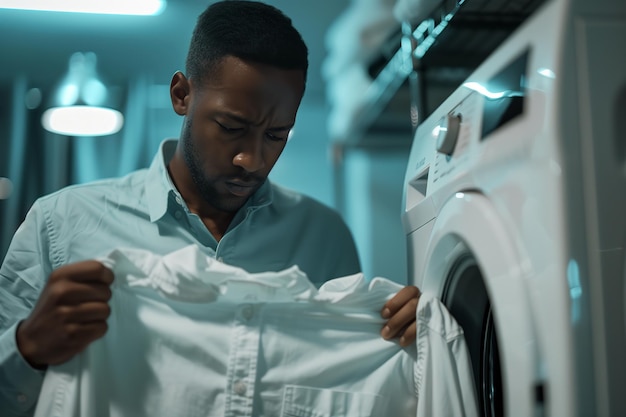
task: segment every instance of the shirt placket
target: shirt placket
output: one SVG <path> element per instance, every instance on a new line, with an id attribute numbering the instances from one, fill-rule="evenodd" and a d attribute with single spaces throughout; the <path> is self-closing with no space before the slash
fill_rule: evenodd
<path id="1" fill-rule="evenodd" d="M 245 217 L 240 221 L 231 229 L 227 230 L 226 234 L 220 240 L 217 244 L 215 252 L 215 257 L 219 262 L 224 262 L 224 254 L 232 251 L 234 243 L 229 242 L 235 238 L 234 242 L 236 242 L 235 233 L 242 234 L 238 231 L 246 226 L 246 222 L 249 222 L 251 215 L 260 207 L 248 207 L 246 211 Z M 245 235 L 245 231 L 243 234 Z"/>
<path id="2" fill-rule="evenodd" d="M 225 412 L 224 417 L 241 417 L 253 415 L 253 403 L 255 387 L 260 335 L 260 311 L 261 305 L 255 304 L 242 304 L 237 307 L 233 332 L 232 346 L 228 361 Z"/>

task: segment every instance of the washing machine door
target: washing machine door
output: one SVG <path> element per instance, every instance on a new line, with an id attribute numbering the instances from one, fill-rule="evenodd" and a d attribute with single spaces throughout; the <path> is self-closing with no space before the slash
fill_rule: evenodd
<path id="1" fill-rule="evenodd" d="M 521 259 L 516 248 L 516 240 L 492 203 L 480 193 L 458 193 L 444 204 L 435 221 L 428 246 L 421 291 L 437 294 L 464 330 L 466 343 L 471 357 L 478 403 L 483 416 L 532 416 L 541 414 L 542 394 L 538 383 L 539 365 L 536 349 L 537 342 L 533 328 Z"/>

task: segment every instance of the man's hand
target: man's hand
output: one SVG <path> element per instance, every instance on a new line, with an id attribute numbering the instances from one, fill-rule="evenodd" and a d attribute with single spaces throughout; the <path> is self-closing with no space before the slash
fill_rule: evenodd
<path id="1" fill-rule="evenodd" d="M 64 266 L 53 271 L 29 317 L 20 323 L 17 330 L 17 345 L 21 354 L 33 367 L 40 368 L 65 362 L 84 349 L 93 341 L 103 336 L 107 329 L 106 321 L 110 313 L 108 301 L 111 297 L 110 285 L 113 281 L 113 272 L 96 261 L 85 261 Z"/>
<path id="2" fill-rule="evenodd" d="M 399 337 L 399 342 L 401 346 L 405 347 L 413 343 L 416 338 L 416 308 L 421 294 L 419 289 L 414 286 L 407 286 L 402 289 L 392 298 L 385 304 L 381 312 L 381 316 L 386 319 L 389 319 L 381 331 L 382 337 L 387 340 L 395 337 Z"/>

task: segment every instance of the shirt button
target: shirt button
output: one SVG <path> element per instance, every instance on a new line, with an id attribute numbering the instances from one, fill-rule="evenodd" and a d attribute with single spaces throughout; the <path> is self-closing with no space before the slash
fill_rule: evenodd
<path id="1" fill-rule="evenodd" d="M 180 220 L 182 216 L 182 212 L 180 211 L 176 211 L 174 214 L 175 218 Z"/>
<path id="2" fill-rule="evenodd" d="M 28 398 L 25 394 L 21 393 L 19 394 L 18 394 L 16 398 L 19 403 L 24 403 L 26 402 Z"/>
<path id="3" fill-rule="evenodd" d="M 223 256 L 222 258 L 221 256 L 217 258 L 217 262 L 218 261 L 223 263 Z"/>
<path id="4" fill-rule="evenodd" d="M 250 305 L 245 305 L 241 310 L 241 314 L 244 320 L 249 321 L 254 315 L 254 308 Z"/>
<path id="5" fill-rule="evenodd" d="M 177 195 L 175 199 L 176 201 L 179 205 L 182 205 L 182 201 L 180 197 L 178 196 Z"/>
<path id="6" fill-rule="evenodd" d="M 242 396 L 246 394 L 247 389 L 247 385 L 242 381 L 237 381 L 233 386 L 233 390 L 235 394 Z"/>

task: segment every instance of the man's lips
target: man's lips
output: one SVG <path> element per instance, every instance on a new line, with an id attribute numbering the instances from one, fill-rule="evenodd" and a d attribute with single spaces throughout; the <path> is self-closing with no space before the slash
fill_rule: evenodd
<path id="1" fill-rule="evenodd" d="M 255 191 L 259 183 L 255 181 L 230 180 L 225 182 L 226 187 L 229 192 L 234 195 L 241 197 L 248 197 L 251 193 Z"/>

